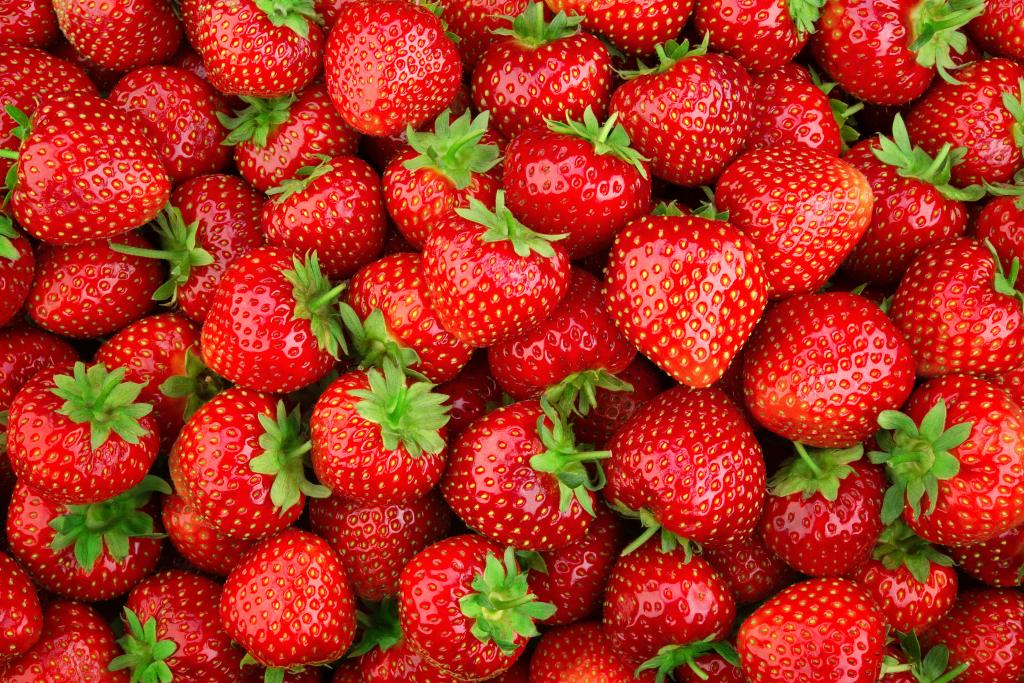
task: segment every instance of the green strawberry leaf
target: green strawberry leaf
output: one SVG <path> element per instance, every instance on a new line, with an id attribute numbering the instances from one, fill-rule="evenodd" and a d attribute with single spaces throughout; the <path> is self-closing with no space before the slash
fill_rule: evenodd
<path id="1" fill-rule="evenodd" d="M 474 174 L 485 173 L 498 164 L 500 158 L 498 146 L 493 144 L 481 144 L 480 140 L 487 131 L 489 115 L 486 111 L 474 118 L 469 110 L 450 123 L 451 110 L 446 110 L 436 119 L 432 131 L 420 132 L 409 126 L 406 132 L 408 143 L 419 154 L 404 162 L 403 166 L 410 171 L 429 169 L 445 178 L 458 189 L 464 189 L 470 186 Z"/>
<path id="2" fill-rule="evenodd" d="M 306 476 L 307 455 L 313 446 L 303 433 L 303 424 L 298 407 L 289 414 L 283 401 L 277 401 L 276 418 L 261 414 L 258 419 L 265 432 L 257 440 L 263 451 L 249 461 L 250 471 L 274 477 L 270 492 L 271 501 L 280 513 L 284 513 L 292 507 L 301 504 L 303 495 L 314 498 L 328 498 L 331 492 L 327 487 L 313 483 Z"/>
<path id="3" fill-rule="evenodd" d="M 915 52 L 918 64 L 927 68 L 935 68 L 943 80 L 952 83 L 959 83 L 949 72 L 957 68 L 952 57 L 952 53 L 963 54 L 967 48 L 967 37 L 959 30 L 984 11 L 984 0 L 925 0 L 911 14 L 911 34 L 913 41 L 910 46 L 911 51 Z"/>
<path id="4" fill-rule="evenodd" d="M 316 252 L 311 252 L 304 261 L 297 256 L 293 257 L 293 268 L 284 272 L 284 276 L 294 286 L 292 291 L 295 302 L 293 318 L 309 320 L 311 330 L 320 349 L 335 358 L 339 358 L 339 352 L 348 352 L 342 327 L 341 314 L 337 305 L 339 296 L 346 286 L 342 284 L 333 287 L 321 270 Z"/>
<path id="5" fill-rule="evenodd" d="M 859 444 L 845 449 L 807 449 L 802 443 L 794 442 L 794 449 L 798 456 L 783 464 L 768 483 L 772 496 L 782 497 L 800 493 L 805 500 L 819 494 L 829 501 L 835 501 L 838 496 L 840 482 L 854 472 L 849 464 L 862 458 L 864 451 L 863 446 Z"/>
<path id="6" fill-rule="evenodd" d="M 633 392 L 633 385 L 602 369 L 580 371 L 569 375 L 558 383 L 549 387 L 544 393 L 544 397 L 556 410 L 561 415 L 585 415 L 597 405 L 597 389 L 615 392 Z"/>
<path id="7" fill-rule="evenodd" d="M 124 669 L 131 669 L 131 680 L 143 683 L 171 683 L 174 675 L 165 660 L 177 652 L 178 646 L 173 640 L 159 640 L 156 635 L 157 623 L 154 617 L 149 617 L 144 624 L 140 622 L 138 615 L 128 607 L 124 607 L 124 620 L 127 628 L 124 636 L 117 641 L 125 653 L 113 659 L 108 666 L 108 671 L 116 671 Z"/>
<path id="8" fill-rule="evenodd" d="M 476 198 L 468 198 L 468 208 L 456 208 L 455 213 L 465 219 L 487 228 L 481 239 L 487 242 L 509 241 L 518 257 L 526 258 L 532 252 L 546 258 L 555 258 L 556 254 L 551 243 L 563 239 L 568 235 L 547 235 L 534 232 L 518 221 L 506 206 L 504 191 L 497 191 L 493 212 Z"/>
<path id="9" fill-rule="evenodd" d="M 520 14 L 514 17 L 505 15 L 501 16 L 510 25 L 491 30 L 496 35 L 514 37 L 523 47 L 536 48 L 579 33 L 579 27 L 583 20 L 582 16 L 574 15 L 570 16 L 560 11 L 549 22 L 545 20 L 545 4 L 531 0 Z"/>
<path id="10" fill-rule="evenodd" d="M 144 385 L 143 384 L 124 381 L 125 371 L 123 367 L 109 371 L 101 362 L 87 368 L 83 362 L 77 362 L 73 369 L 73 375 L 58 375 L 54 377 L 54 387 L 49 391 L 65 401 L 57 412 L 80 424 L 87 423 L 90 428 L 90 446 L 94 452 L 107 441 L 112 432 L 130 444 L 138 444 L 141 437 L 148 433 L 138 421 L 152 411 L 152 405 L 136 401 Z"/>
<path id="11" fill-rule="evenodd" d="M 556 133 L 579 138 L 591 143 L 596 154 L 612 156 L 634 167 L 644 179 L 648 178 L 647 168 L 643 162 L 649 160 L 630 146 L 631 142 L 628 133 L 622 125 L 617 123 L 617 113 L 613 113 L 602 126 L 599 121 L 589 105 L 584 112 L 582 122 L 575 121 L 567 114 L 565 123 L 549 119 L 547 123 L 548 129 Z"/>
<path id="12" fill-rule="evenodd" d="M 588 451 L 578 449 L 572 430 L 565 418 L 556 411 L 546 398 L 541 398 L 540 403 L 544 414 L 537 420 L 537 433 L 546 450 L 530 458 L 530 466 L 536 471 L 553 475 L 558 480 L 560 499 L 560 510 L 567 511 L 575 500 L 590 516 L 595 516 L 592 493 L 603 488 L 606 482 L 600 461 L 611 457 L 610 451 Z M 588 463 L 594 470 L 587 468 Z M 548 427 L 548 421 L 553 425 Z"/>
<path id="13" fill-rule="evenodd" d="M 696 659 L 703 655 L 710 653 L 716 653 L 732 665 L 738 668 L 740 664 L 738 653 L 730 643 L 711 638 L 684 645 L 668 645 L 660 648 L 657 655 L 641 664 L 634 672 L 634 676 L 638 678 L 643 671 L 656 670 L 655 683 L 663 683 L 670 676 L 674 677 L 674 672 L 682 666 L 688 667 L 695 676 L 701 680 L 708 680 L 708 674 L 697 664 Z"/>
<path id="14" fill-rule="evenodd" d="M 229 116 L 220 112 L 216 114 L 219 121 L 230 132 L 221 144 L 228 146 L 249 142 L 260 149 L 267 145 L 269 134 L 280 125 L 289 120 L 291 106 L 296 100 L 295 94 L 278 98 L 264 99 L 244 96 L 239 98 L 249 106 L 234 112 L 235 116 Z"/>

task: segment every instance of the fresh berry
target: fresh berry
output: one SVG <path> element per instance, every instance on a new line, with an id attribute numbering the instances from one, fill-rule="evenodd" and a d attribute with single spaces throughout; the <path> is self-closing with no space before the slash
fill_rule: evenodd
<path id="1" fill-rule="evenodd" d="M 121 71 L 128 71 L 140 67 L 165 62 L 176 52 L 182 37 L 182 30 L 173 6 L 168 0 L 116 0 L 100 3 L 89 0 L 54 0 L 53 7 L 62 33 L 79 53 L 98 66 Z"/>

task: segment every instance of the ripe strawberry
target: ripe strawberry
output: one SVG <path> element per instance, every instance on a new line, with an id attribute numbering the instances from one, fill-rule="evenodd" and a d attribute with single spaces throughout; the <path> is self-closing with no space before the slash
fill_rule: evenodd
<path id="1" fill-rule="evenodd" d="M 583 621 L 549 630 L 539 639 L 530 663 L 530 683 L 574 683 L 586 681 L 593 683 L 633 683 L 637 681 L 651 682 L 655 680 L 655 673 L 647 671 L 634 678 L 634 666 L 615 652 L 599 621 Z"/>
<path id="2" fill-rule="evenodd" d="M 715 568 L 726 582 L 738 605 L 744 605 L 760 603 L 794 581 L 796 574 L 788 565 L 768 548 L 763 538 L 758 532 L 750 537 L 725 546 L 703 548 L 702 555 Z"/>
<path id="3" fill-rule="evenodd" d="M 171 3 L 166 0 L 121 0 L 100 4 L 86 0 L 54 0 L 53 7 L 62 33 L 78 52 L 98 66 L 121 71 L 129 71 L 139 67 L 166 62 L 177 50 L 182 37 L 182 30 Z"/>
<path id="4" fill-rule="evenodd" d="M 32 327 L 18 325 L 0 328 L 0 412 L 7 411 L 15 395 L 27 381 L 42 370 L 55 366 L 65 367 L 74 363 L 78 358 L 77 352 L 65 341 L 54 335 Z"/>
<path id="5" fill-rule="evenodd" d="M 216 290 L 202 329 L 201 344 L 203 359 L 216 373 L 244 388 L 281 393 L 297 390 L 325 377 L 335 365 L 339 350 L 344 348 L 339 314 L 334 305 L 341 287 L 333 287 L 321 271 L 315 252 L 304 261 L 287 250 L 276 247 L 261 247 L 250 251 L 239 257 L 227 268 Z"/>
<path id="6" fill-rule="evenodd" d="M 378 601 L 398 593 L 400 569 L 423 549 L 440 540 L 446 535 L 451 523 L 451 514 L 438 492 L 432 491 L 422 498 L 405 503 L 367 504 L 346 500 L 336 496 L 310 502 L 310 522 L 313 530 L 327 541 L 343 561 L 356 596 L 366 601 Z"/>
<path id="7" fill-rule="evenodd" d="M 461 78 L 462 69 L 456 44 L 446 35 L 444 24 L 428 7 L 400 0 L 352 3 L 338 18 L 327 42 L 324 65 L 327 88 L 337 110 L 350 126 L 367 135 L 383 136 L 403 131 L 409 126 L 416 128 L 440 114 L 454 98 Z"/>
<path id="8" fill-rule="evenodd" d="M 126 112 L 134 113 L 143 120 L 143 125 L 173 183 L 178 184 L 190 178 L 222 169 L 230 160 L 230 148 L 221 144 L 227 132 L 218 120 L 218 116 L 227 115 L 228 106 L 224 98 L 202 79 L 180 68 L 171 66 L 142 67 L 124 76 L 109 94 L 110 101 Z"/>
<path id="9" fill-rule="evenodd" d="M 761 149 L 779 146 L 800 145 L 832 155 L 838 156 L 852 130 L 842 124 L 862 107 L 856 105 L 848 106 L 840 100 L 830 100 L 825 89 L 814 82 L 809 74 L 788 65 L 756 76 L 753 82 L 754 122 L 746 143 L 746 150 Z"/>
<path id="10" fill-rule="evenodd" d="M 529 589 L 526 575 L 518 569 L 512 548 L 503 551 L 495 542 L 474 535 L 458 535 L 435 543 L 421 552 L 402 569 L 398 599 L 401 629 L 411 647 L 444 672 L 463 679 L 480 679 L 491 678 L 510 668 L 522 654 L 528 639 L 538 635 L 534 622 L 550 617 L 554 611 L 553 606 L 537 601 Z"/>
<path id="11" fill-rule="evenodd" d="M 653 54 L 658 45 L 677 37 L 693 10 L 693 0 L 544 0 L 551 11 L 582 15 L 584 28 L 604 37 L 616 48 L 628 55 L 641 57 Z"/>
<path id="12" fill-rule="evenodd" d="M 1021 61 L 1024 57 L 1024 7 L 1011 0 L 987 0 L 984 11 L 967 25 L 967 30 L 971 38 L 984 50 L 995 55 L 1014 59 Z"/>
<path id="13" fill-rule="evenodd" d="M 693 390 L 677 386 L 663 393 L 638 411 L 612 438 L 608 445 L 612 455 L 605 465 L 608 481 L 604 494 L 606 499 L 631 510 L 646 527 L 644 534 L 629 546 L 635 548 L 660 530 L 664 547 L 671 547 L 677 540 L 686 546 L 691 542 L 722 546 L 751 535 L 760 515 L 765 489 L 765 469 L 760 447 L 739 409 L 717 389 Z"/>
<path id="14" fill-rule="evenodd" d="M 31 243 L 17 230 L 9 217 L 0 213 L 0 327 L 6 325 L 17 316 L 28 296 L 34 278 L 36 261 Z"/>
<path id="15" fill-rule="evenodd" d="M 470 199 L 468 209 L 456 209 L 456 215 L 435 225 L 424 247 L 423 268 L 429 300 L 443 326 L 463 342 L 478 347 L 488 346 L 502 339 L 522 333 L 545 318 L 554 310 L 568 288 L 570 276 L 569 262 L 564 250 L 551 237 L 533 232 L 521 224 L 506 207 L 504 193 L 498 192 L 493 213 L 476 199 Z"/>
<path id="16" fill-rule="evenodd" d="M 388 211 L 401 234 L 414 246 L 422 247 L 434 223 L 453 216 L 455 208 L 466 208 L 470 196 L 493 208 L 496 191 L 501 188 L 500 176 L 493 170 L 499 159 L 499 148 L 487 134 L 488 111 L 474 118 L 468 111 L 451 122 L 448 109 L 438 117 L 431 131 L 418 132 L 409 127 L 407 133 L 408 148 L 398 152 L 388 163 L 383 177 L 384 195 Z"/>
<path id="17" fill-rule="evenodd" d="M 485 352 L 479 351 L 466 365 L 455 378 L 439 386 L 437 391 L 449 397 L 445 404 L 449 409 L 448 433 L 452 441 L 472 422 L 502 403 L 502 393 L 499 385 L 490 373 Z"/>
<path id="18" fill-rule="evenodd" d="M 442 10 L 442 18 L 450 32 L 459 37 L 456 44 L 466 70 L 470 71 L 491 44 L 501 39 L 501 35 L 494 32 L 508 25 L 507 17 L 519 15 L 525 10 L 529 0 L 440 0 L 438 3 Z"/>
<path id="19" fill-rule="evenodd" d="M 959 186 L 985 182 L 992 183 L 1008 182 L 1018 170 L 1024 169 L 1024 152 L 1021 148 L 1024 141 L 1024 87 L 1020 84 L 1024 76 L 1024 65 L 1005 59 L 983 59 L 956 71 L 957 83 L 939 83 L 911 108 L 906 119 L 911 141 L 933 156 L 946 144 L 967 149 L 962 162 L 954 167 L 951 175 L 953 184 Z"/>
<path id="20" fill-rule="evenodd" d="M 123 594 L 154 570 L 160 557 L 163 536 L 154 518 L 157 502 L 149 500 L 155 492 L 168 493 L 170 489 L 163 480 L 148 476 L 135 488 L 98 503 L 66 506 L 43 498 L 21 480 L 16 486 L 9 505 L 6 531 L 11 553 L 25 568 L 40 588 L 63 597 L 86 601 L 106 600 Z"/>
<path id="21" fill-rule="evenodd" d="M 172 187 L 156 149 L 146 137 L 139 122 L 113 105 L 87 92 L 71 92 L 48 99 L 29 119 L 21 114 L 13 114 L 19 125 L 13 134 L 22 141 L 18 153 L 16 182 L 8 172 L 7 182 L 14 217 L 23 228 L 36 238 L 52 244 L 69 245 L 125 233 L 151 220 L 167 202 Z"/>
<path id="22" fill-rule="evenodd" d="M 946 545 L 967 545 L 987 540 L 1024 522 L 1024 410 L 994 385 L 979 379 L 954 375 L 928 381 L 915 391 L 903 408 L 904 412 L 886 411 L 880 417 L 879 450 L 869 454 L 873 463 L 886 463 L 893 486 L 886 493 L 882 514 L 883 522 L 890 523 L 900 516 L 915 533 L 931 542 Z"/>
<path id="23" fill-rule="evenodd" d="M 974 235 L 981 242 L 990 243 L 999 256 L 1004 268 L 1010 269 L 1014 259 L 1024 262 L 1024 194 L 1024 174 L 1017 173 L 1018 185 L 990 185 L 986 188 L 993 195 L 973 217 Z"/>
<path id="24" fill-rule="evenodd" d="M 268 3 L 256 0 L 239 0 L 227 3 L 216 0 L 182 0 L 181 9 L 185 30 L 190 43 L 202 57 L 207 70 L 210 83 L 222 93 L 265 98 L 278 97 L 298 91 L 312 81 L 319 71 L 325 41 L 323 31 L 316 21 L 317 16 L 310 1 L 302 0 Z"/>
<path id="25" fill-rule="evenodd" d="M 589 107 L 597 118 L 604 118 L 613 85 L 612 60 L 607 48 L 595 37 L 579 30 L 582 18 L 558 13 L 550 22 L 545 19 L 543 3 L 531 1 L 507 26 L 494 31 L 503 38 L 488 47 L 474 67 L 471 83 L 471 93 L 476 110 L 490 111 L 493 128 L 506 138 L 512 139 L 530 127 L 544 124 L 548 120 L 580 119 Z"/>
<path id="26" fill-rule="evenodd" d="M 17 0 L 6 5 L 0 16 L 0 42 L 6 43 L 10 49 L 14 45 L 43 49 L 52 44 L 60 33 L 58 24 L 51 0 Z"/>
<path id="27" fill-rule="evenodd" d="M 162 522 L 172 546 L 194 567 L 206 573 L 222 577 L 228 575 L 246 553 L 255 546 L 255 541 L 247 541 L 225 535 L 217 531 L 200 518 L 179 495 L 174 493 L 164 498 L 161 513 Z"/>
<path id="28" fill-rule="evenodd" d="M 272 669 L 284 669 L 325 664 L 340 658 L 352 643 L 356 626 L 355 605 L 344 567 L 326 541 L 308 532 L 288 529 L 264 541 L 246 556 L 227 578 L 220 601 L 221 621 L 228 635 L 245 648 L 249 657 Z M 278 671 L 277 680 L 281 682 L 284 671 Z M 267 680 L 274 680 L 272 673 L 268 672 Z"/>
<path id="29" fill-rule="evenodd" d="M 698 33 L 707 36 L 711 47 L 735 58 L 747 69 L 757 73 L 765 73 L 791 62 L 801 51 L 815 29 L 824 0 L 802 0 L 790 3 L 783 0 L 763 0 L 741 4 L 732 0 L 697 0 L 693 23 Z"/>
<path id="30" fill-rule="evenodd" d="M 1024 593 L 1010 589 L 973 589 L 962 591 L 956 603 L 942 620 L 921 636 L 921 643 L 929 648 L 939 644 L 946 646 L 950 653 L 950 661 L 952 665 L 967 664 L 967 669 L 956 678 L 957 683 L 1016 683 L 1024 673 Z"/>
<path id="31" fill-rule="evenodd" d="M 264 204 L 262 220 L 263 231 L 269 244 L 286 248 L 298 254 L 316 252 L 325 275 L 333 279 L 346 279 L 362 266 L 374 260 L 381 252 L 387 225 L 380 178 L 366 162 L 354 156 L 339 156 L 299 170 L 295 177 L 266 192 L 273 197 Z"/>
<path id="32" fill-rule="evenodd" d="M 43 627 L 43 616 L 36 590 L 30 578 L 20 566 L 7 554 L 0 552 L 0 573 L 3 577 L 0 587 L 0 620 L 4 625 L 3 639 L 0 643 L 0 669 L 6 663 L 28 651 L 40 638 Z"/>
<path id="33" fill-rule="evenodd" d="M 598 387 L 595 393 L 595 406 L 585 415 L 573 415 L 571 420 L 575 433 L 581 442 L 593 444 L 598 448 L 602 448 L 619 428 L 649 401 L 662 392 L 666 387 L 665 376 L 659 371 L 642 355 L 638 354 L 632 363 L 616 375 L 618 379 L 632 386 L 632 391 L 616 391 Z"/>
<path id="34" fill-rule="evenodd" d="M 187 422 L 175 442 L 169 459 L 170 472 L 176 491 L 199 518 L 218 533 L 241 539 L 260 539 L 282 530 L 300 517 L 306 497 L 327 497 L 329 491 L 307 480 L 303 471 L 304 457 L 311 445 L 303 438 L 298 410 L 288 413 L 283 403 L 266 394 L 239 388 L 231 388 L 219 394 L 199 409 Z"/>
<path id="35" fill-rule="evenodd" d="M 1011 587 L 1024 585 L 1024 524 L 985 541 L 977 544 L 949 548 L 949 554 L 961 569 L 967 574 L 991 586 L 1000 587 Z"/>

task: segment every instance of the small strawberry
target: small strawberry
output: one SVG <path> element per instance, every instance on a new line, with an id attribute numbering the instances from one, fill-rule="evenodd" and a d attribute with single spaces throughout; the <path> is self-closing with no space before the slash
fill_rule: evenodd
<path id="1" fill-rule="evenodd" d="M 19 325 L 0 328 L 0 411 L 7 411 L 13 398 L 23 385 L 39 372 L 53 366 L 70 367 L 78 358 L 78 354 L 69 344 L 60 338 L 47 332 L 28 326 Z"/>
<path id="2" fill-rule="evenodd" d="M 654 398 L 666 388 L 666 377 L 643 355 L 638 354 L 632 363 L 616 375 L 618 379 L 632 386 L 632 391 L 620 391 L 598 387 L 595 392 L 595 404 L 586 415 L 572 415 L 571 420 L 575 433 L 581 442 L 593 444 L 598 448 L 603 448 L 616 431 L 648 402 Z"/>
<path id="3" fill-rule="evenodd" d="M 794 581 L 796 574 L 787 564 L 768 548 L 763 538 L 758 532 L 750 537 L 725 546 L 703 548 L 702 555 L 719 573 L 728 585 L 738 605 L 747 605 L 760 603 Z"/>
<path id="4" fill-rule="evenodd" d="M 761 74 L 753 79 L 754 123 L 746 143 L 746 150 L 763 149 L 778 146 L 800 145 L 833 155 L 837 157 L 853 130 L 844 124 L 862 106 L 858 105 L 849 106 L 839 100 L 829 98 L 825 88 L 815 83 L 809 73 L 786 66 Z"/>
<path id="5" fill-rule="evenodd" d="M 255 546 L 255 541 L 248 541 L 225 535 L 210 526 L 197 515 L 179 495 L 174 493 L 164 498 L 161 513 L 162 522 L 172 546 L 194 567 L 206 573 L 222 577 L 227 576 L 245 554 Z"/>
<path id="6" fill-rule="evenodd" d="M 466 70 L 470 72 L 489 46 L 503 37 L 494 31 L 507 26 L 507 17 L 519 15 L 525 10 L 529 0 L 439 0 L 443 20 L 447 25 L 448 30 L 459 38 L 456 44 Z"/>
<path id="7" fill-rule="evenodd" d="M 171 3 L 166 0 L 117 0 L 100 4 L 86 0 L 54 0 L 53 7 L 62 33 L 79 53 L 99 66 L 120 71 L 129 71 L 140 67 L 164 62 L 171 58 L 177 50 L 182 37 L 182 29 Z"/>
<path id="8" fill-rule="evenodd" d="M 51 0 L 18 0 L 5 7 L 4 12 L 0 13 L 0 42 L 6 43 L 10 46 L 15 45 L 41 49 L 51 45 L 60 34 L 60 30 Z"/>
<path id="9" fill-rule="evenodd" d="M 424 681 L 428 683 L 459 683 L 462 679 L 453 676 L 431 663 L 412 647 L 401 631 L 396 600 L 387 598 L 380 602 L 377 610 L 364 618 L 361 614 L 360 623 L 363 627 L 363 636 L 349 653 L 347 657 L 358 657 L 359 675 L 354 683 L 403 683 L 407 681 Z M 338 683 L 339 679 L 336 673 L 332 683 Z"/>
<path id="10" fill-rule="evenodd" d="M 758 0 L 739 7 L 733 0 L 697 0 L 694 16 L 694 25 L 698 33 L 708 36 L 710 46 L 735 58 L 746 68 L 757 73 L 764 73 L 783 66 L 793 60 L 801 51 L 813 32 L 825 0 L 799 0 L 793 3 L 782 0 Z"/>
<path id="11" fill-rule="evenodd" d="M 36 261 L 31 242 L 16 229 L 10 217 L 0 214 L 0 328 L 8 324 L 17 316 L 29 295 L 35 272 Z"/>
<path id="12" fill-rule="evenodd" d="M 43 615 L 36 589 L 26 572 L 7 554 L 0 552 L 0 574 L 3 578 L 0 582 L 0 620 L 4 625 L 3 637 L 0 641 L 0 669 L 9 661 L 25 653 L 39 640 L 43 629 Z"/>
<path id="13" fill-rule="evenodd" d="M 949 555 L 966 574 L 994 587 L 1011 587 L 1024 585 L 1024 524 L 977 544 L 949 548 Z"/>
<path id="14" fill-rule="evenodd" d="M 589 681 L 593 683 L 633 683 L 637 681 L 648 682 L 656 680 L 654 672 L 645 672 L 634 678 L 634 666 L 615 652 L 599 621 L 581 621 L 549 630 L 539 639 L 530 663 L 530 683 L 569 683 L 575 681 Z"/>
<path id="15" fill-rule="evenodd" d="M 455 439 L 468 425 L 502 403 L 502 391 L 497 382 L 490 373 L 485 352 L 481 351 L 475 354 L 455 378 L 439 386 L 437 391 L 449 397 L 445 404 L 449 409 L 449 418 L 448 429 L 451 440 Z"/>
<path id="16" fill-rule="evenodd" d="M 1024 60 L 1024 7 L 1012 0 L 986 0 L 984 11 L 967 25 L 967 30 L 971 38 L 984 50 L 995 55 L 1015 59 L 1019 61 Z"/>

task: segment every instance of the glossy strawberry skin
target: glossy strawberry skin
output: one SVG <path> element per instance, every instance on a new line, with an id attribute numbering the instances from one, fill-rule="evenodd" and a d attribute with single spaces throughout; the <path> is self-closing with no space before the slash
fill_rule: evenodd
<path id="1" fill-rule="evenodd" d="M 92 62 L 102 67 L 120 71 L 129 71 L 136 68 L 166 61 L 175 53 L 182 38 L 181 26 L 170 3 L 160 0 L 119 0 L 115 2 L 99 4 L 85 0 L 54 0 L 53 6 L 62 32 L 75 49 Z"/>
<path id="2" fill-rule="evenodd" d="M 703 548 L 703 556 L 719 573 L 728 585 L 738 605 L 746 605 L 760 603 L 791 583 L 798 576 L 787 564 L 768 548 L 763 538 L 758 532 L 750 537 L 725 546 Z"/>
<path id="3" fill-rule="evenodd" d="M 693 11 L 693 1 L 686 0 L 545 0 L 546 5 L 554 12 L 563 11 L 570 15 L 575 13 L 584 16 L 583 27 L 587 30 L 603 36 L 614 46 L 629 56 L 646 56 L 654 53 L 656 46 L 677 37 Z"/>
<path id="4" fill-rule="evenodd" d="M 19 325 L 0 329 L 0 411 L 8 409 L 12 400 L 21 387 L 35 375 L 48 367 L 69 365 L 79 358 L 77 353 L 67 342 L 52 334 L 29 326 Z"/>
<path id="5" fill-rule="evenodd" d="M 0 582 L 0 620 L 4 625 L 4 639 L 0 647 L 0 666 L 26 652 L 39 640 L 43 627 L 43 616 L 36 590 L 30 578 L 22 568 L 7 554 L 0 552 L 0 574 L 3 578 Z"/>
<path id="6" fill-rule="evenodd" d="M 1024 7 L 1011 0 L 989 0 L 985 5 L 985 10 L 968 25 L 967 29 L 971 37 L 985 51 L 995 55 L 1020 60 L 1024 59 Z"/>
<path id="7" fill-rule="evenodd" d="M 31 244 L 27 238 L 19 233 L 13 238 L 0 237 L 8 242 L 15 255 L 13 259 L 0 254 L 0 327 L 6 325 L 17 316 L 29 295 L 35 272 L 36 259 Z"/>
<path id="8" fill-rule="evenodd" d="M 957 596 L 958 586 L 957 574 L 954 569 L 931 563 L 927 583 L 919 582 L 904 565 L 891 570 L 877 560 L 870 559 L 848 575 L 867 589 L 882 612 L 886 622 L 890 628 L 901 633 L 922 632 L 944 616 L 952 606 Z"/>
<path id="9" fill-rule="evenodd" d="M 51 0 L 17 0 L 8 4 L 0 17 L 0 40 L 11 45 L 19 45 L 34 48 L 45 48 L 55 41 L 60 31 Z"/>
<path id="10" fill-rule="evenodd" d="M 746 143 L 746 150 L 763 149 L 777 146 L 800 145 L 835 156 L 839 155 L 842 143 L 839 126 L 832 112 L 828 96 L 813 83 L 809 75 L 788 67 L 782 67 L 759 75 L 753 80 L 754 123 Z"/>
<path id="11" fill-rule="evenodd" d="M 256 541 L 247 541 L 225 535 L 210 526 L 197 515 L 179 495 L 173 494 L 164 498 L 161 514 L 162 521 L 170 542 L 179 553 L 194 567 L 209 574 L 222 577 L 227 576 L 247 552 L 254 547 Z"/>
<path id="12" fill-rule="evenodd" d="M 584 443 L 592 444 L 597 448 L 603 448 L 616 431 L 649 401 L 666 389 L 667 378 L 648 361 L 646 357 L 638 354 L 632 363 L 615 376 L 629 383 L 633 387 L 632 391 L 614 392 L 599 387 L 596 392 L 597 404 L 586 416 L 575 416 L 570 420 L 578 440 Z"/>
<path id="13" fill-rule="evenodd" d="M 1020 572 L 1024 566 L 1024 524 L 978 544 L 949 548 L 949 554 L 965 573 L 991 586 L 998 587 L 1006 587 L 1021 586 L 1024 580 Z"/>
<path id="14" fill-rule="evenodd" d="M 452 440 L 471 423 L 501 403 L 501 388 L 490 373 L 485 352 L 481 351 L 471 358 L 469 362 L 455 378 L 437 387 L 438 392 L 449 397 L 446 404 L 449 408 L 449 422 L 447 426 Z"/>
<path id="15" fill-rule="evenodd" d="M 974 237 L 982 242 L 989 241 L 1001 259 L 1004 269 L 1010 269 L 1014 257 L 1024 263 L 1024 207 L 1017 207 L 1018 197 L 991 197 L 973 217 Z"/>
<path id="16" fill-rule="evenodd" d="M 754 2 L 746 2 L 739 0 L 700 0 L 695 4 L 694 25 L 699 34 L 707 35 L 712 48 L 730 55 L 751 71 L 761 73 L 773 70 L 791 61 L 802 49 L 810 36 L 799 30 L 792 18 L 789 5 L 783 0 L 758 0 Z"/>
<path id="17" fill-rule="evenodd" d="M 359 672 L 352 683 L 404 683 L 409 680 L 426 683 L 459 683 L 464 680 L 454 676 L 433 665 L 412 647 L 407 640 L 403 640 L 386 650 L 376 648 L 358 658 Z M 339 680 L 337 673 L 331 683 L 347 683 L 345 678 Z"/>
<path id="18" fill-rule="evenodd" d="M 442 8 L 442 16 L 450 32 L 458 36 L 460 40 L 456 43 L 465 68 L 470 71 L 491 44 L 502 38 L 492 30 L 507 26 L 507 20 L 503 17 L 518 16 L 526 7 L 529 0 L 442 0 L 438 3 Z"/>
<path id="19" fill-rule="evenodd" d="M 632 683 L 636 681 L 654 681 L 654 673 L 650 671 L 643 672 L 639 677 L 634 678 L 634 666 L 614 651 L 611 642 L 599 621 L 582 621 L 547 631 L 539 640 L 530 663 L 530 683 L 582 683 L 586 681 L 601 683 Z"/>

